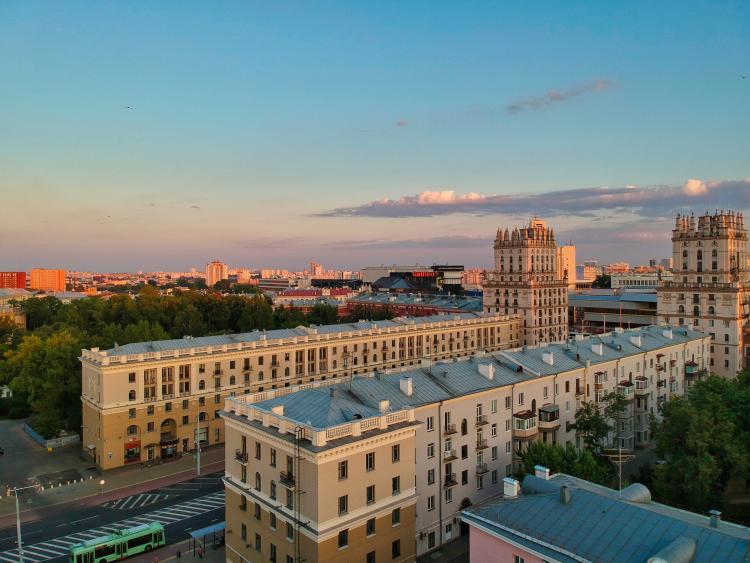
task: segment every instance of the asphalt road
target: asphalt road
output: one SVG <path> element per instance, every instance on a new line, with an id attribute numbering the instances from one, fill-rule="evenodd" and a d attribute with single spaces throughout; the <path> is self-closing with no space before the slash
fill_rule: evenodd
<path id="1" fill-rule="evenodd" d="M 43 519 L 24 523 L 22 530 L 25 563 L 36 563 L 42 561 L 67 561 L 67 545 L 102 535 L 101 528 L 125 522 L 125 526 L 120 525 L 115 527 L 133 526 L 148 521 L 160 521 L 165 525 L 167 544 L 171 545 L 186 540 L 188 532 L 224 520 L 222 471 L 143 493 L 138 493 L 97 506 L 47 513 Z M 0 529 L 0 562 L 18 561 L 15 525 Z"/>

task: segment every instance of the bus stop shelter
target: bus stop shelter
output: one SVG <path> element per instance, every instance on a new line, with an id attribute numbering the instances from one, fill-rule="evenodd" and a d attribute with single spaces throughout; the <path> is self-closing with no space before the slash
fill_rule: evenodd
<path id="1" fill-rule="evenodd" d="M 189 548 L 195 557 L 196 551 L 200 546 L 202 553 L 206 553 L 206 539 L 211 536 L 212 540 L 212 545 L 214 549 L 224 544 L 225 526 L 225 522 L 219 522 L 212 525 L 189 532 L 190 538 Z"/>

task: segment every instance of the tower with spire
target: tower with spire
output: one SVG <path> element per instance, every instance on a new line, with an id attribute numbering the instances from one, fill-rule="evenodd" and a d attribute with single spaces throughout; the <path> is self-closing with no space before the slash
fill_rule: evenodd
<path id="1" fill-rule="evenodd" d="M 697 327 L 712 335 L 712 343 L 709 363 L 711 372 L 733 378 L 743 366 L 743 350 L 750 342 L 743 345 L 743 333 L 748 334 L 750 318 L 750 287 L 748 243 L 748 234 L 742 212 L 718 210 L 698 217 L 678 214 L 672 234 L 673 254 L 673 277 L 671 281 L 662 281 L 657 290 L 657 312 L 660 322 L 673 325 Z"/>
<path id="2" fill-rule="evenodd" d="M 527 226 L 512 229 L 498 229 L 494 243 L 494 270 L 487 274 L 483 288 L 483 305 L 486 312 L 520 315 L 523 319 L 518 340 L 524 345 L 535 345 L 540 343 L 560 341 L 567 338 L 567 290 L 568 282 L 566 273 L 558 268 L 558 249 L 553 228 L 548 228 L 544 221 L 534 216 Z"/>

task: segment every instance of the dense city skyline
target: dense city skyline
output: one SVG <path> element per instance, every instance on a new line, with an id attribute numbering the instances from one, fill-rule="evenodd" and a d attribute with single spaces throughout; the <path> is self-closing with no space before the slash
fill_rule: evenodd
<path id="1" fill-rule="evenodd" d="M 533 10 L 483 5 L 381 3 L 365 6 L 274 7 L 224 3 L 193 7 L 53 4 L 9 3 L 0 8 L 0 67 L 6 86 L 0 94 L 0 184 L 8 213 L 0 226 L 5 269 L 27 269 L 37 266 L 106 271 L 183 270 L 218 257 L 230 264 L 298 269 L 314 258 L 333 268 L 359 268 L 372 263 L 451 262 L 489 268 L 488 244 L 498 226 L 523 225 L 534 212 L 551 222 L 559 240 L 573 240 L 581 258 L 639 261 L 668 254 L 674 212 L 722 209 L 750 210 L 746 131 L 750 121 L 747 100 L 748 5 L 686 3 L 681 10 L 638 2 L 618 11 L 605 6 L 547 4 Z"/>

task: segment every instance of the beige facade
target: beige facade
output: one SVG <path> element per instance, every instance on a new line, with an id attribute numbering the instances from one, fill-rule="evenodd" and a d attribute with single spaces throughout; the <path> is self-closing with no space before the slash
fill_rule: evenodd
<path id="1" fill-rule="evenodd" d="M 558 249 L 552 229 L 547 227 L 544 221 L 534 218 L 527 227 L 512 230 L 498 230 L 494 245 L 494 271 L 487 273 L 483 286 L 483 309 L 488 312 L 522 315 L 523 323 L 519 340 L 523 345 L 535 345 L 539 343 L 561 341 L 567 338 L 568 279 L 565 275 L 565 270 L 558 267 Z"/>
<path id="2" fill-rule="evenodd" d="M 229 479 L 240 469 L 235 456 L 243 454 L 241 438 L 245 435 L 252 465 L 254 440 L 289 449 L 289 429 L 318 411 L 350 413 L 351 419 L 315 432 L 306 432 L 302 441 L 310 449 L 349 436 L 353 467 L 361 466 L 359 439 L 364 440 L 364 418 L 380 411 L 420 422 L 404 449 L 415 449 L 416 511 L 412 540 L 418 556 L 454 539 L 461 533 L 457 518 L 460 510 L 497 494 L 503 478 L 513 474 L 520 464 L 517 453 L 534 441 L 582 446 L 572 428 L 577 410 L 587 400 L 602 406 L 605 394 L 618 391 L 628 399 L 618 432 L 610 436 L 610 446 L 631 450 L 649 445 L 649 416 L 659 416 L 659 405 L 672 398 L 683 396 L 691 383 L 706 373 L 710 336 L 701 332 L 653 326 L 574 340 L 566 344 L 540 345 L 434 364 L 424 362 L 420 369 L 377 376 L 360 376 L 347 383 L 320 381 L 292 388 L 273 390 L 231 398 L 224 408 L 238 424 L 227 422 L 227 464 Z M 337 497 L 354 483 L 354 490 L 365 490 L 370 481 L 362 471 L 349 475 L 345 488 L 336 479 L 308 480 L 300 488 L 317 499 L 324 495 L 334 511 Z M 227 500 L 227 523 L 234 531 L 247 517 L 233 518 Z M 272 475 L 261 472 L 262 488 Z M 374 517 L 365 505 L 362 519 Z M 252 548 L 240 556 L 252 561 Z M 388 463 L 383 479 L 390 479 Z M 387 551 L 389 538 L 381 548 Z M 303 471 L 315 475 L 310 467 Z M 228 491 L 237 489 L 228 483 Z M 327 396 L 332 386 L 335 394 Z"/>
<path id="3" fill-rule="evenodd" d="M 227 560 L 235 563 L 255 561 L 334 563 L 390 561 L 405 562 L 415 560 L 414 530 L 416 497 L 415 476 L 416 467 L 414 438 L 418 425 L 413 410 L 385 413 L 339 424 L 323 429 L 287 419 L 282 405 L 268 410 L 229 398 L 224 415 L 227 430 L 226 461 L 226 530 Z"/>
<path id="4" fill-rule="evenodd" d="M 206 265 L 205 270 L 205 275 L 206 283 L 209 288 L 213 287 L 218 281 L 225 280 L 229 277 L 228 267 L 225 263 L 215 260 Z"/>
<path id="5" fill-rule="evenodd" d="M 574 290 L 576 286 L 576 245 L 568 244 L 557 247 L 557 253 L 556 270 L 558 279 L 564 279 L 567 275 L 568 287 L 569 290 Z"/>
<path id="6" fill-rule="evenodd" d="M 697 218 L 678 215 L 672 237 L 673 247 L 673 277 L 671 281 L 663 281 L 657 288 L 659 321 L 679 326 L 685 325 L 699 327 L 712 337 L 710 367 L 711 371 L 727 377 L 734 377 L 743 366 L 742 348 L 743 330 L 750 318 L 750 279 L 748 275 L 748 236 L 742 213 L 730 212 L 705 215 Z"/>
<path id="7" fill-rule="evenodd" d="M 457 314 L 282 330 L 123 345 L 109 350 L 84 350 L 80 359 L 82 364 L 83 445 L 101 468 L 109 469 L 129 463 L 174 456 L 194 449 L 198 434 L 204 444 L 224 443 L 223 424 L 217 413 L 226 397 L 371 372 L 377 369 L 410 369 L 424 359 L 436 361 L 462 357 L 481 351 L 494 351 L 517 346 L 520 320 L 514 316 L 468 313 Z"/>

